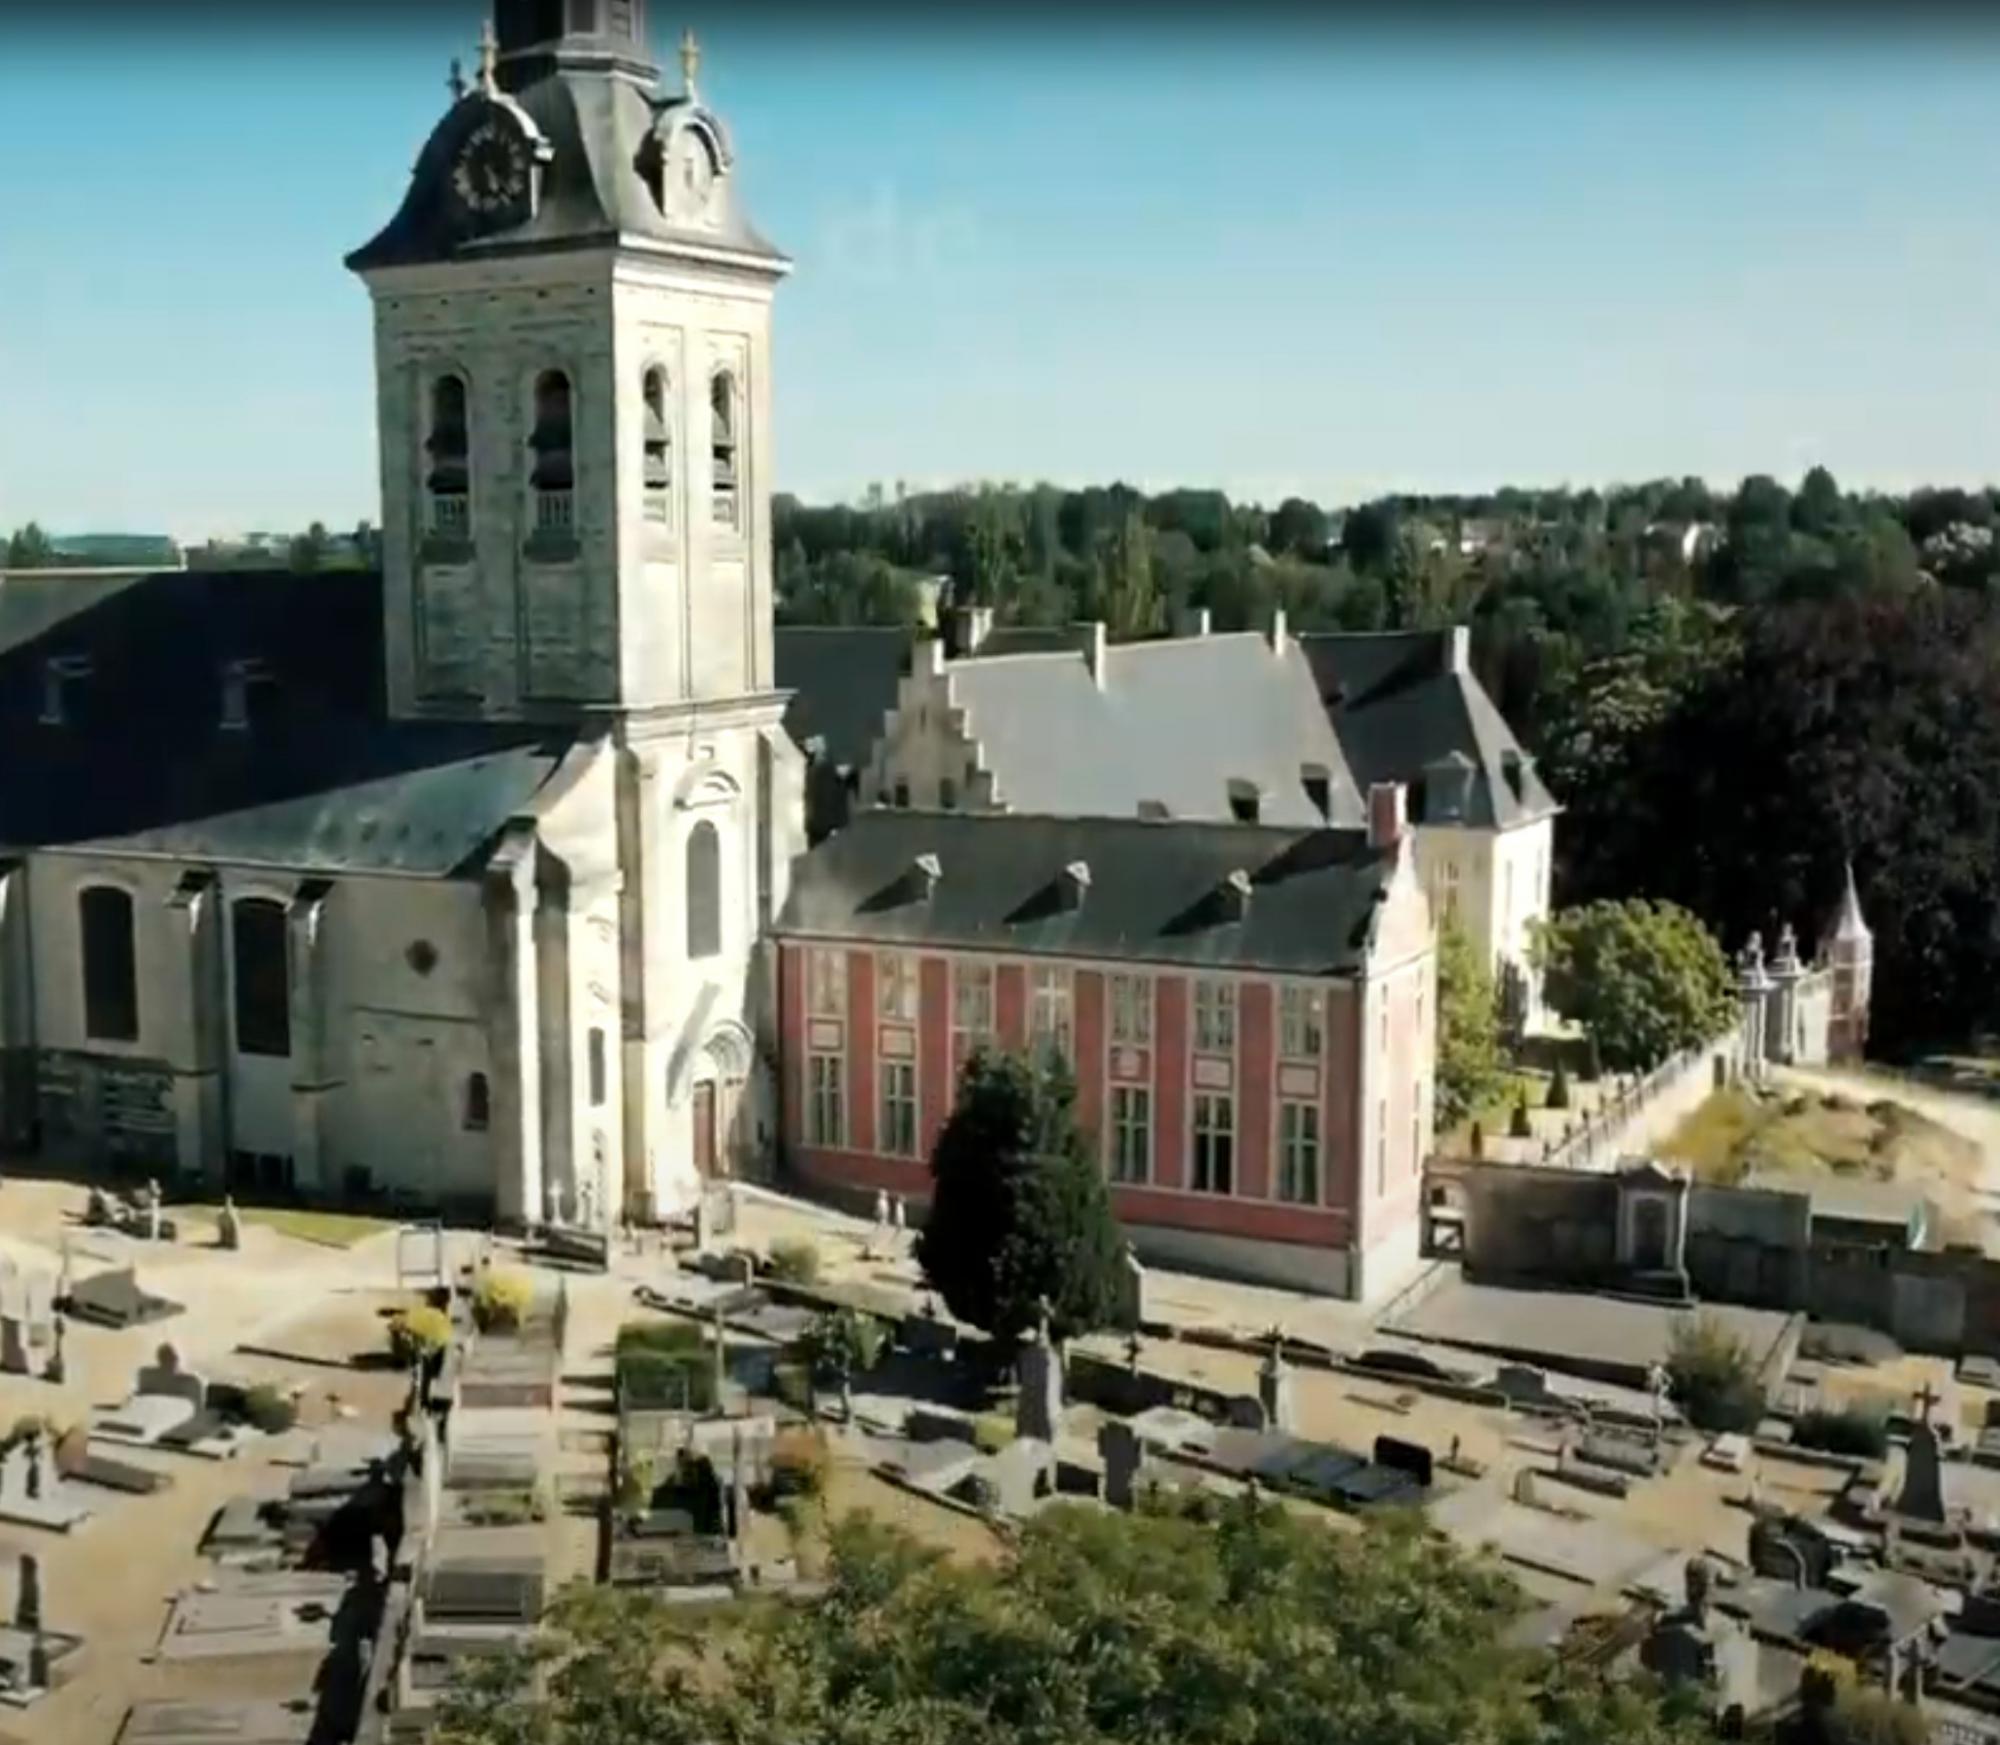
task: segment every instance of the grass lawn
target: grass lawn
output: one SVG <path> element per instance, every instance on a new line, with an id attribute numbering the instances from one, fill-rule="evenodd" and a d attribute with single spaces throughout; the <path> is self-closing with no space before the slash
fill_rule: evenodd
<path id="1" fill-rule="evenodd" d="M 263 1226 L 295 1239 L 327 1247 L 345 1249 L 379 1233 L 395 1227 L 391 1222 L 370 1216 L 302 1208 L 237 1206 L 237 1215 L 243 1223 Z M 200 1205 L 186 1208 L 187 1213 L 214 1222 L 220 1218 L 220 1206 Z"/>
<path id="2" fill-rule="evenodd" d="M 1798 1173 L 1824 1172 L 1883 1180 L 1934 1163 L 1927 1153 L 1939 1147 L 1956 1148 L 1953 1137 L 1908 1109 L 1878 1103 L 1865 1108 L 1851 1101 L 1801 1094 L 1764 1102 L 1736 1086 L 1712 1093 L 1661 1146 L 1661 1156 L 1690 1165 L 1699 1180 L 1733 1184 L 1753 1170 Z"/>

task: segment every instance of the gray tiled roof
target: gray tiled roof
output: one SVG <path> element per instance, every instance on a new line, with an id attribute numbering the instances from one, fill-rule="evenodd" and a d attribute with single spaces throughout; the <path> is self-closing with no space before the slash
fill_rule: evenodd
<path id="1" fill-rule="evenodd" d="M 380 577 L 371 573 L 165 572 L 112 582 L 63 580 L 60 572 L 0 581 L 0 849 L 64 847 L 325 871 L 380 870 L 446 875 L 481 853 L 509 818 L 528 805 L 576 738 L 575 729 L 389 720 L 383 703 Z M 268 677 L 250 688 L 248 731 L 221 728 L 223 661 L 257 658 Z M 64 657 L 85 657 L 91 670 L 67 689 L 63 725 L 42 724 L 46 663 Z"/>
<path id="2" fill-rule="evenodd" d="M 1423 786 L 1428 774 L 1453 757 L 1465 759 L 1474 771 L 1461 821 L 1472 826 L 1511 826 L 1554 814 L 1559 808 L 1469 665 L 1453 657 L 1463 638 L 1448 630 L 1374 634 L 1304 634 L 1299 639 L 1357 783 L 1400 782 L 1412 787 L 1412 817 L 1425 821 Z"/>
<path id="3" fill-rule="evenodd" d="M 1187 822 L 1156 824 L 1127 819 L 869 810 L 799 861 L 776 931 L 786 935 L 1033 953 L 1251 967 L 1310 974 L 1350 972 L 1361 965 L 1392 865 L 1359 831 Z M 1058 900 L 1065 867 L 1086 865 L 1089 885 L 1073 908 Z M 1225 893 L 1229 876 L 1240 871 L 1250 879 L 1250 896 L 1240 919 L 1230 919 Z M 913 871 L 919 856 L 935 856 L 940 875 L 927 899 Z"/>
<path id="4" fill-rule="evenodd" d="M 1003 807 L 1030 814 L 1135 817 L 1142 803 L 1159 802 L 1173 818 L 1229 820 L 1231 781 L 1251 782 L 1261 793 L 1259 821 L 1302 826 L 1326 823 L 1302 784 L 1302 768 L 1310 764 L 1328 772 L 1331 823 L 1358 826 L 1365 816 L 1361 795 L 1318 699 L 1311 669 L 1299 648 L 1289 641 L 1277 654 L 1261 634 L 1244 633 L 1109 645 L 1101 687 L 1080 652 L 977 657 L 949 664 L 953 701 L 962 708 Z"/>
<path id="5" fill-rule="evenodd" d="M 784 717 L 785 729 L 801 748 L 814 736 L 823 742 L 825 757 L 838 768 L 864 769 L 887 714 L 895 705 L 899 679 L 908 669 L 913 636 L 904 628 L 872 626 L 778 626 L 773 634 L 777 687 L 793 692 Z"/>

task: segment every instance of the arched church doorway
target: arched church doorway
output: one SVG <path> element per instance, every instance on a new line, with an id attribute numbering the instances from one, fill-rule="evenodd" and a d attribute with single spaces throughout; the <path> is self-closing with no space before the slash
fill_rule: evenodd
<path id="1" fill-rule="evenodd" d="M 1668 1242 L 1668 1214 L 1666 1206 L 1658 1199 L 1649 1197 L 1637 1200 L 1633 1208 L 1633 1264 L 1640 1271 L 1665 1270 L 1669 1265 Z"/>

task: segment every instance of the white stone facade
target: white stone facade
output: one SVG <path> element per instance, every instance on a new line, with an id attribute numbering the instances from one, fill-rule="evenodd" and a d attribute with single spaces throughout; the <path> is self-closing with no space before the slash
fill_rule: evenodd
<path id="1" fill-rule="evenodd" d="M 1529 949 L 1534 924 L 1550 913 L 1554 817 L 1544 816 L 1510 827 L 1494 828 L 1447 824 L 1418 824 L 1414 832 L 1419 873 L 1440 926 L 1456 922 L 1493 978 L 1497 990 L 1511 983 L 1520 989 L 1522 1027 L 1533 1030 L 1546 1016 L 1541 977 L 1531 967 Z"/>

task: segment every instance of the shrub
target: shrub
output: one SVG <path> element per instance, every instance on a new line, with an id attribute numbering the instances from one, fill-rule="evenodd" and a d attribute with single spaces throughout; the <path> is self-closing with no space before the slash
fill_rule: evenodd
<path id="1" fill-rule="evenodd" d="M 974 1444 L 984 1453 L 993 1454 L 1008 1446 L 1015 1438 L 1014 1421 L 1005 1414 L 989 1413 L 975 1418 L 972 1427 Z"/>
<path id="2" fill-rule="evenodd" d="M 503 1271 L 488 1271 L 480 1279 L 474 1291 L 472 1307 L 475 1323 L 481 1332 L 505 1332 L 519 1330 L 535 1297 L 532 1281 L 522 1273 Z"/>
<path id="3" fill-rule="evenodd" d="M 632 1519 L 643 1516 L 650 1507 L 656 1484 L 654 1463 L 651 1456 L 641 1453 L 622 1461 L 619 1468 L 616 1489 L 615 1504 L 620 1514 Z"/>
<path id="4" fill-rule="evenodd" d="M 1558 1056 L 1544 1105 L 1550 1110 L 1565 1111 L 1571 1107 L 1571 1097 L 1567 1069 L 1562 1057 Z"/>
<path id="5" fill-rule="evenodd" d="M 1694 1427 L 1709 1432 L 1751 1431 L 1760 1423 L 1766 1405 L 1753 1357 L 1743 1342 L 1706 1314 L 1681 1325 L 1675 1333 L 1667 1367 L 1673 1397 Z"/>
<path id="6" fill-rule="evenodd" d="M 1518 1139 L 1529 1139 L 1533 1137 L 1533 1129 L 1525 1094 L 1517 1102 L 1510 1117 L 1509 1126 L 1509 1136 Z"/>
<path id="7" fill-rule="evenodd" d="M 808 1238 L 775 1242 L 770 1249 L 769 1276 L 780 1282 L 810 1286 L 818 1281 L 821 1269 L 821 1258 L 817 1245 Z"/>
<path id="8" fill-rule="evenodd" d="M 394 1317 L 388 1325 L 387 1335 L 390 1352 L 397 1363 L 406 1368 L 438 1355 L 448 1347 L 452 1330 L 450 1318 L 443 1310 L 426 1304 L 413 1307 Z"/>
<path id="9" fill-rule="evenodd" d="M 792 1497 L 818 1498 L 823 1495 L 830 1465 L 830 1456 L 824 1434 L 815 1429 L 796 1428 L 780 1432 L 774 1439 L 770 1457 L 772 1497 L 781 1500 Z"/>
<path id="10" fill-rule="evenodd" d="M 288 1398 L 269 1385 L 259 1385 L 246 1390 L 241 1408 L 244 1419 L 255 1428 L 268 1434 L 279 1434 L 292 1428 L 298 1420 L 297 1406 Z"/>
<path id="11" fill-rule="evenodd" d="M 1850 1406 L 1842 1409 L 1815 1409 L 1800 1414 L 1794 1422 L 1792 1440 L 1796 1446 L 1838 1454 L 1877 1459 L 1886 1455 L 1888 1444 L 1887 1412 L 1865 1406 Z"/>

